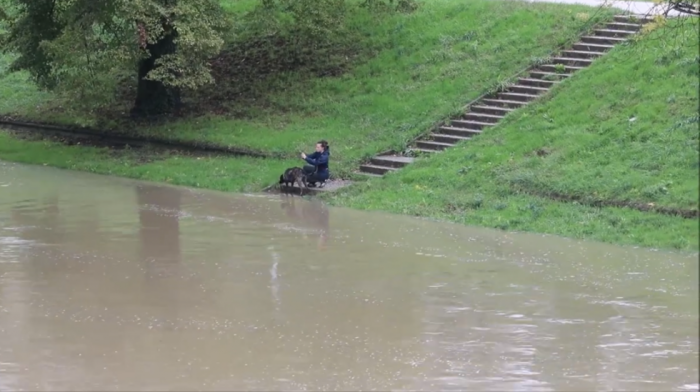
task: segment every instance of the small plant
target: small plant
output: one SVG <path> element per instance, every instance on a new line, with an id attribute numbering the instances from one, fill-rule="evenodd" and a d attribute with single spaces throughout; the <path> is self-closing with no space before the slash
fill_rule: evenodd
<path id="1" fill-rule="evenodd" d="M 497 82 L 496 82 L 490 86 L 489 91 L 494 93 L 499 92 L 506 91 L 513 83 L 509 80 L 502 80 Z"/>
<path id="2" fill-rule="evenodd" d="M 477 209 L 481 208 L 483 205 L 484 199 L 483 195 L 479 194 L 477 194 L 472 200 L 466 203 L 468 208 L 476 210 Z"/>
<path id="3" fill-rule="evenodd" d="M 555 72 L 559 74 L 563 74 L 565 71 L 565 66 L 562 64 L 555 64 L 554 67 Z"/>
<path id="4" fill-rule="evenodd" d="M 551 154 L 551 150 L 543 147 L 536 150 L 535 151 L 535 155 L 539 157 L 543 157 L 547 156 Z"/>
<path id="5" fill-rule="evenodd" d="M 414 0 L 399 0 L 396 5 L 396 9 L 398 12 L 407 13 L 413 12 L 417 10 L 419 6 L 418 2 Z"/>
<path id="6" fill-rule="evenodd" d="M 527 209 L 531 212 L 533 220 L 534 219 L 535 220 L 539 218 L 543 210 L 542 206 L 536 203 L 532 202 L 527 205 Z"/>
<path id="7" fill-rule="evenodd" d="M 474 31 L 469 31 L 462 36 L 462 40 L 467 41 L 472 41 L 478 38 L 478 32 Z"/>
<path id="8" fill-rule="evenodd" d="M 532 57 L 531 56 L 530 61 L 531 66 L 537 67 L 543 65 L 550 63 L 553 60 L 549 57 Z"/>
<path id="9" fill-rule="evenodd" d="M 359 5 L 362 7 L 367 8 L 375 12 L 380 11 L 390 11 L 392 10 L 403 13 L 409 13 L 414 11 L 418 9 L 418 3 L 414 0 L 398 0 L 395 4 L 394 0 L 388 0 L 388 3 L 381 0 L 366 0 Z"/>
<path id="10" fill-rule="evenodd" d="M 494 205 L 494 209 L 497 211 L 501 211 L 506 209 L 507 208 L 507 204 L 500 202 Z"/>

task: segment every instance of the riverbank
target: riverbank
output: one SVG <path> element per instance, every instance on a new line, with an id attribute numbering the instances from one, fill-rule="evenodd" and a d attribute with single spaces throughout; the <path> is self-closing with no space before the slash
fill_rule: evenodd
<path id="1" fill-rule="evenodd" d="M 345 190 L 333 199 L 334 204 L 350 207 L 432 217 L 468 224 L 514 230 L 533 231 L 650 247 L 659 246 L 694 250 L 698 248 L 698 173 L 700 166 L 698 151 L 698 90 L 697 23 L 680 27 L 672 23 L 636 44 L 621 46 L 554 89 L 551 94 L 525 109 L 511 113 L 502 123 L 475 139 L 439 154 L 424 158 L 384 178 Z M 686 219 L 637 210 L 641 207 L 695 211 L 695 219 Z M 671 46 L 662 37 L 672 29 L 677 33 Z M 616 205 L 628 208 L 596 208 L 600 205 Z"/>
<path id="2" fill-rule="evenodd" d="M 270 87 L 261 107 L 246 105 L 247 117 L 207 116 L 138 129 L 140 134 L 244 148 L 283 157 L 272 159 L 205 154 L 187 154 L 151 149 L 116 149 L 67 145 L 59 140 L 41 140 L 0 132 L 0 159 L 232 192 L 256 192 L 272 184 L 285 168 L 301 164 L 294 150 L 308 150 L 317 139 L 329 139 L 332 144 L 334 175 L 355 179 L 357 184 L 335 195 L 322 196 L 332 204 L 356 208 L 387 211 L 510 230 L 540 232 L 623 244 L 689 250 L 698 250 L 698 220 L 616 207 L 597 207 L 599 201 L 623 201 L 683 209 L 697 208 L 697 150 L 693 150 L 693 102 L 697 114 L 697 63 L 686 49 L 662 48 L 659 40 L 644 40 L 638 45 L 620 48 L 558 87 L 540 103 L 512 115 L 480 137 L 440 155 L 428 158 L 383 179 L 370 179 L 352 174 L 362 160 L 385 149 L 403 149 L 407 142 L 443 118 L 456 114 L 462 105 L 553 50 L 563 38 L 572 39 L 588 24 L 595 9 L 545 4 L 530 9 L 521 3 L 476 2 L 469 7 L 447 0 L 416 14 L 392 16 L 392 26 L 375 27 L 393 40 L 387 49 L 340 77 L 312 79 L 284 78 L 289 88 L 283 91 Z M 23 117 L 74 124 L 79 115 L 54 117 L 51 101 L 15 75 L 0 81 L 0 88 L 14 98 L 1 104 Z M 483 13 L 504 14 L 503 22 L 477 23 Z M 468 32 L 454 15 L 473 21 Z"/>
<path id="3" fill-rule="evenodd" d="M 215 113 L 145 126 L 100 119 L 95 113 L 82 112 L 48 94 L 39 92 L 19 76 L 11 74 L 0 80 L 0 94 L 6 98 L 0 105 L 0 114 L 53 123 L 113 129 L 118 132 L 182 141 L 207 143 L 296 158 L 298 151 L 307 150 L 319 139 L 329 140 L 332 148 L 335 176 L 349 177 L 363 161 L 381 151 L 400 148 L 437 122 L 458 113 L 464 104 L 497 86 L 508 77 L 549 55 L 557 48 L 571 42 L 593 25 L 612 16 L 614 12 L 576 5 L 480 0 L 469 2 L 468 6 L 457 0 L 443 0 L 422 4 L 418 10 L 410 14 L 399 13 L 375 17 L 362 10 L 355 11 L 350 28 L 365 40 L 359 46 L 370 50 L 357 54 L 358 59 L 346 73 L 335 77 L 318 77 L 301 72 L 281 73 L 262 78 L 242 92 L 234 76 L 221 74 L 212 95 L 220 98 Z M 0 70 L 7 66 L 9 59 L 0 60 Z"/>

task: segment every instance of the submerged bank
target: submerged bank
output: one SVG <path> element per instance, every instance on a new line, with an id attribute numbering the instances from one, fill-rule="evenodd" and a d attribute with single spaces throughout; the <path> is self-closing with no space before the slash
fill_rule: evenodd
<path id="1" fill-rule="evenodd" d="M 375 181 L 353 185 L 347 192 L 356 195 L 364 193 L 370 198 L 378 198 L 385 207 L 381 209 L 396 213 L 427 217 L 470 225 L 488 227 L 511 231 L 530 231 L 619 244 L 693 251 L 698 251 L 698 220 L 637 211 L 624 208 L 594 208 L 575 203 L 556 202 L 546 198 L 524 195 L 506 195 L 495 204 L 480 198 L 473 199 L 470 210 L 444 210 L 444 200 L 436 195 L 439 190 L 416 186 L 424 195 L 420 200 L 412 199 L 414 193 L 401 186 L 392 194 L 378 187 Z M 136 149 L 117 151 L 105 148 L 68 146 L 58 142 L 21 140 L 5 132 L 0 132 L 0 159 L 145 180 L 194 187 L 236 192 L 257 192 L 270 184 L 279 173 L 299 162 L 241 157 L 209 156 L 188 156 Z M 363 204 L 354 199 L 349 202 L 346 194 L 320 196 L 332 205 L 350 206 L 362 209 L 376 209 L 378 199 Z"/>

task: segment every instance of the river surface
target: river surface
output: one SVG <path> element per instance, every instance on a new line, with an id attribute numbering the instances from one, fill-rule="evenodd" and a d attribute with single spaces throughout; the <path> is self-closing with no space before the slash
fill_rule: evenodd
<path id="1" fill-rule="evenodd" d="M 0 162 L 0 390 L 153 390 L 261 390 L 305 390 L 646 391 L 698 390 L 698 257 L 533 235 L 486 230 L 383 214 L 331 208 L 295 197 L 274 195 L 236 195 L 153 185 L 116 178 Z"/>

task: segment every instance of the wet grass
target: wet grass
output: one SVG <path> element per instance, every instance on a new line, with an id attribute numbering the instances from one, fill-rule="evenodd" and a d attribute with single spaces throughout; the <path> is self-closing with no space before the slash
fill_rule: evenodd
<path id="1" fill-rule="evenodd" d="M 384 16 L 380 19 L 358 10 L 351 24 L 365 40 L 361 46 L 369 50 L 358 54 L 358 63 L 347 73 L 338 77 L 309 78 L 306 74 L 288 73 L 260 80 L 252 88 L 256 99 L 241 99 L 228 103 L 228 115 L 212 115 L 181 120 L 164 125 L 138 129 L 141 133 L 182 140 L 208 142 L 294 156 L 320 139 L 329 140 L 333 149 L 333 166 L 336 175 L 346 176 L 363 160 L 383 150 L 403 147 L 407 141 L 428 130 L 432 124 L 457 112 L 466 103 L 530 63 L 531 59 L 545 56 L 558 45 L 572 41 L 588 24 L 595 10 L 581 6 L 484 0 L 465 2 L 457 0 L 424 2 L 416 13 Z M 46 103 L 49 95 L 33 91 L 18 75 L 0 80 L 0 93 L 11 98 L 0 105 L 0 114 L 12 113 L 39 120 L 86 125 L 91 125 L 90 114 L 73 113 L 66 105 L 60 109 Z M 234 88 L 222 82 L 216 89 Z M 7 64 L 7 59 L 2 59 L 0 65 Z"/>
<path id="2" fill-rule="evenodd" d="M 697 50 L 697 36 L 690 24 L 684 34 L 671 43 L 659 38 L 664 29 L 634 45 L 618 47 L 613 52 L 559 86 L 547 97 L 527 108 L 514 113 L 500 124 L 477 138 L 437 155 L 423 159 L 398 172 L 347 190 L 333 200 L 338 205 L 431 217 L 469 224 L 513 230 L 535 231 L 610 242 L 698 250 L 698 219 L 686 219 L 636 211 L 626 208 L 592 208 L 584 205 L 598 201 L 619 201 L 631 204 L 653 205 L 682 209 L 698 209 L 700 160 L 698 149 L 698 74 L 700 63 Z M 581 200 L 575 203 L 552 202 L 554 196 Z"/>
<path id="3" fill-rule="evenodd" d="M 119 150 L 103 147 L 68 145 L 48 140 L 39 141 L 16 137 L 10 132 L 3 132 L 0 128 L 0 159 L 15 162 L 48 166 L 130 178 L 186 186 L 236 192 L 257 192 L 270 184 L 286 168 L 299 163 L 295 161 L 272 160 L 243 157 L 239 158 L 216 155 L 206 156 L 191 156 L 146 149 L 123 149 Z"/>

